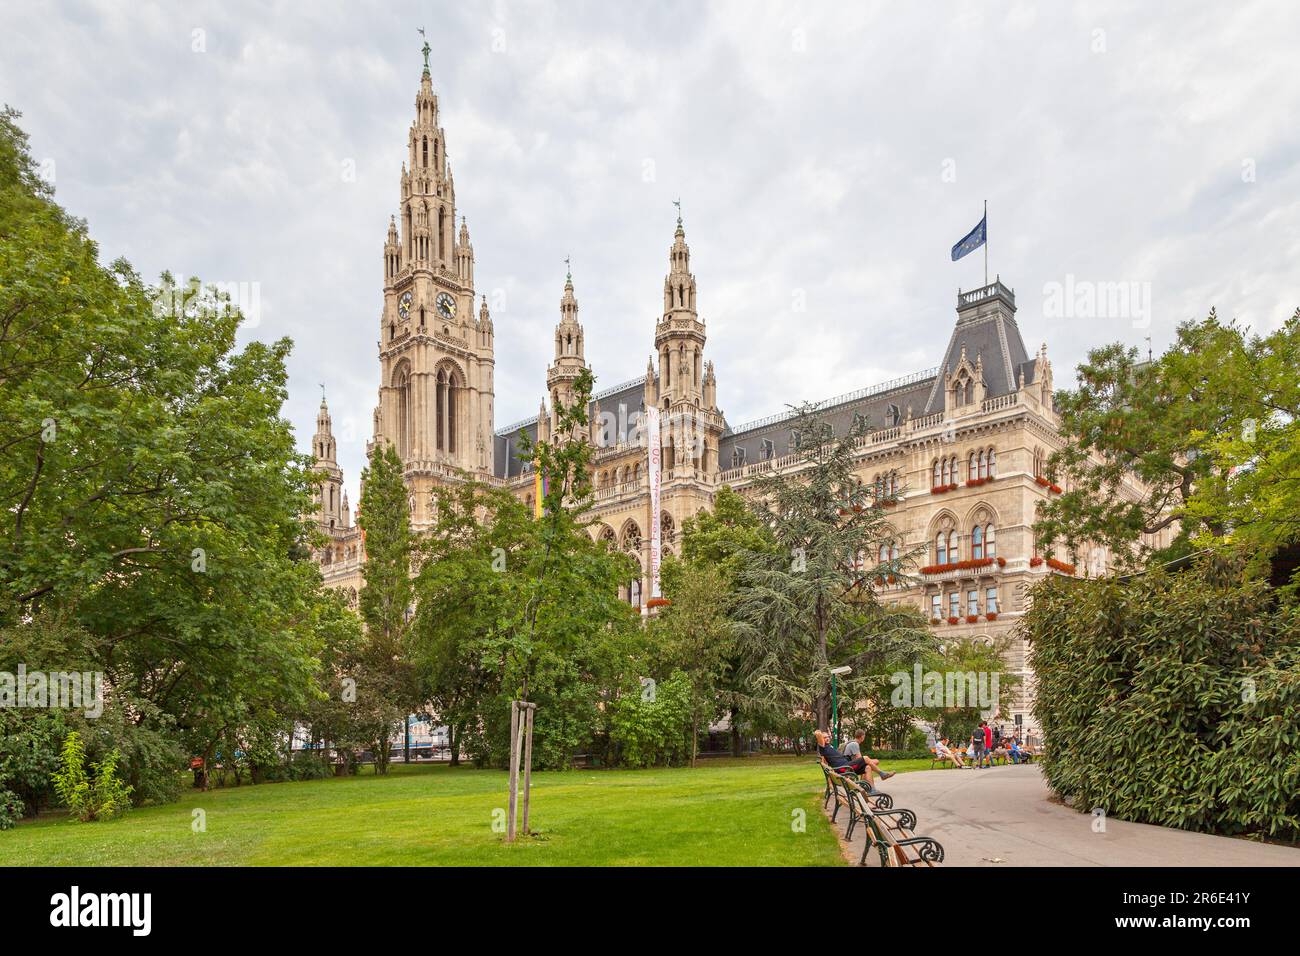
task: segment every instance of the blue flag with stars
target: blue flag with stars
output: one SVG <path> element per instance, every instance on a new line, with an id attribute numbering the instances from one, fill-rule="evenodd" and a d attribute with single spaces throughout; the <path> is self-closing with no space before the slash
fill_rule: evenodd
<path id="1" fill-rule="evenodd" d="M 985 244 L 987 237 L 987 213 L 977 225 L 957 244 L 952 247 L 951 258 L 955 262 Z"/>

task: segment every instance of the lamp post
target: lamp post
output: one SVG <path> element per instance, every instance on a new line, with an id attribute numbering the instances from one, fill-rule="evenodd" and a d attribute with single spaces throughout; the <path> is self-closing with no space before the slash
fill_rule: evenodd
<path id="1" fill-rule="evenodd" d="M 838 717 L 836 685 L 836 676 L 847 675 L 852 672 L 852 668 L 846 665 L 830 669 L 832 693 L 832 721 L 834 728 L 834 746 L 838 751 L 840 740 L 840 729 Z"/>

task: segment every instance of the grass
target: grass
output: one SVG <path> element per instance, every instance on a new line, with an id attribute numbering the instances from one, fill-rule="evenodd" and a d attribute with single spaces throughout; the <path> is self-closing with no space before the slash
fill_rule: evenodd
<path id="1" fill-rule="evenodd" d="M 176 804 L 135 809 L 117 820 L 82 824 L 56 813 L 0 833 L 0 865 L 251 866 L 255 865 L 658 866 L 829 866 L 843 863 L 835 837 L 821 811 L 822 778 L 810 757 L 754 757 L 705 760 L 695 769 L 610 770 L 534 773 L 531 824 L 537 835 L 507 846 L 493 819 L 505 820 L 506 773 L 435 765 L 395 765 L 386 778 L 364 771 L 356 777 L 187 792 Z M 928 768 L 928 761 L 904 761 L 888 767 L 902 771 Z M 194 810 L 203 810 L 207 832 L 193 833 Z"/>

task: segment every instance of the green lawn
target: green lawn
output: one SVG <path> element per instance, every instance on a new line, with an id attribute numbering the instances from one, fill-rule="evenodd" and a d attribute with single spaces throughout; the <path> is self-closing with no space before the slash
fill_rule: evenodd
<path id="1" fill-rule="evenodd" d="M 532 827 L 539 835 L 510 846 L 493 828 L 494 810 L 504 820 L 506 773 L 431 765 L 395 766 L 387 777 L 374 777 L 367 768 L 358 777 L 188 792 L 175 804 L 133 810 L 120 819 L 83 825 L 53 814 L 0 833 L 0 865 L 527 865 L 700 866 L 841 865 L 837 841 L 821 812 L 822 778 L 811 758 L 756 757 L 706 760 L 696 769 L 570 771 L 533 774 Z M 196 807 L 206 814 L 206 832 L 194 833 L 190 824 Z M 918 769 L 929 762 L 911 760 L 892 769 Z"/>

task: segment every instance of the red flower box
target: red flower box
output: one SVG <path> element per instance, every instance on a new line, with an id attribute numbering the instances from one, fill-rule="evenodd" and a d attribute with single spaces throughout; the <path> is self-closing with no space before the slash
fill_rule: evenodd
<path id="1" fill-rule="evenodd" d="M 649 599 L 646 603 L 646 607 L 654 609 L 653 608 L 668 606 L 672 604 L 671 600 L 663 597 Z"/>
<path id="2" fill-rule="evenodd" d="M 1043 564 L 1043 559 L 1040 557 L 1032 557 L 1029 563 L 1030 567 L 1037 567 Z"/>
<path id="3" fill-rule="evenodd" d="M 977 623 L 978 619 L 978 615 L 968 615 L 964 618 L 968 624 L 972 624 Z"/>
<path id="4" fill-rule="evenodd" d="M 942 623 L 942 619 L 938 618 L 930 618 L 930 625 L 938 625 Z"/>
<path id="5" fill-rule="evenodd" d="M 985 615 L 987 621 L 995 621 L 998 616 L 997 612 L 990 612 Z"/>
<path id="6" fill-rule="evenodd" d="M 1036 483 L 1043 487 L 1049 487 L 1050 483 L 1048 479 L 1042 476 L 1035 476 Z"/>
<path id="7" fill-rule="evenodd" d="M 966 480 L 966 485 L 969 487 L 979 487 L 986 483 L 987 478 L 975 478 Z"/>
<path id="8" fill-rule="evenodd" d="M 1049 491 L 1055 494 L 1062 494 L 1062 488 L 1058 485 L 1053 483 L 1049 487 Z"/>
<path id="9" fill-rule="evenodd" d="M 1075 565 L 1049 558 L 1046 563 L 1051 568 L 1066 575 L 1076 575 L 1076 569 Z"/>
<path id="10" fill-rule="evenodd" d="M 999 567 L 1006 567 L 1006 559 L 1000 556 L 996 558 Z"/>
<path id="11" fill-rule="evenodd" d="M 950 625 L 954 625 L 959 623 L 959 617 L 951 616 L 946 619 Z"/>
<path id="12" fill-rule="evenodd" d="M 991 566 L 994 562 L 994 558 L 981 558 L 979 559 L 969 559 L 941 564 L 930 565 L 920 568 L 920 574 L 936 574 L 956 570 L 968 570 Z"/>

